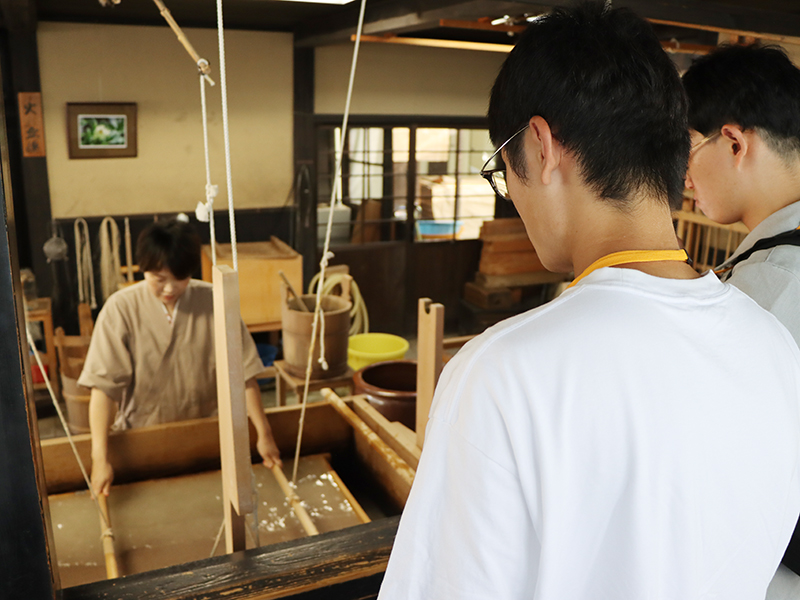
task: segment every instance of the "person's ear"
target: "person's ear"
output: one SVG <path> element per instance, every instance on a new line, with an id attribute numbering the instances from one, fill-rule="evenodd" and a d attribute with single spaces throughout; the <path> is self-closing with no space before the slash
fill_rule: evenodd
<path id="1" fill-rule="evenodd" d="M 749 140 L 742 130 L 738 125 L 726 124 L 721 129 L 721 135 L 730 148 L 731 154 L 734 160 L 734 166 L 738 168 L 742 163 L 743 159 L 747 156 L 750 149 Z"/>
<path id="2" fill-rule="evenodd" d="M 541 170 L 541 182 L 546 185 L 551 184 L 553 171 L 559 166 L 561 159 L 562 147 L 554 137 L 549 125 L 547 121 L 540 116 L 533 116 L 529 122 L 529 128 L 533 134 L 532 137 L 536 147 L 537 157 Z"/>

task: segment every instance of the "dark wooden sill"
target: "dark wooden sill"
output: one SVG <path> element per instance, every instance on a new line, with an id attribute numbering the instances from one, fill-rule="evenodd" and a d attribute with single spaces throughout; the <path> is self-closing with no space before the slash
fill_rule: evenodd
<path id="1" fill-rule="evenodd" d="M 68 588 L 62 591 L 62 600 L 225 600 L 291 598 L 295 600 L 357 600 L 375 598 L 381 583 L 399 522 L 398 516 L 334 532 L 152 571 L 131 576 Z"/>

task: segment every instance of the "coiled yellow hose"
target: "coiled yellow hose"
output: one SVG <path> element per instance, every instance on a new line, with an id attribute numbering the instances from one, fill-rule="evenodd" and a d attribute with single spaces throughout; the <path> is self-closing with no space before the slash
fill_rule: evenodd
<path id="1" fill-rule="evenodd" d="M 367 333 L 369 329 L 368 311 L 358 286 L 354 280 L 351 280 L 350 287 L 350 292 L 352 303 L 352 307 L 350 312 L 351 320 L 351 327 L 349 331 L 350 336 L 360 333 Z M 334 274 L 327 277 L 323 285 L 322 292 L 324 295 L 331 294 L 334 288 L 342 282 L 344 275 L 338 274 Z M 318 272 L 309 283 L 308 294 L 315 294 L 317 286 L 319 282 L 320 275 Z"/>

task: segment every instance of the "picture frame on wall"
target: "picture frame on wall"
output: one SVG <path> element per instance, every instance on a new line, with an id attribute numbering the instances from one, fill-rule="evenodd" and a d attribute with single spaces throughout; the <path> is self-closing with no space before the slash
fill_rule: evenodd
<path id="1" fill-rule="evenodd" d="M 67 103 L 67 124 L 69 155 L 70 159 L 95 158 L 137 157 L 137 103 Z"/>

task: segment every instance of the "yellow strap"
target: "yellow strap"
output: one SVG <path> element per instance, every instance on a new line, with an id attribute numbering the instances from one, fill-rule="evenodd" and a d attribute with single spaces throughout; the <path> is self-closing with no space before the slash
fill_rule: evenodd
<path id="1" fill-rule="evenodd" d="M 686 262 L 689 257 L 685 250 L 682 249 L 678 250 L 639 250 L 623 251 L 614 253 L 604 256 L 597 260 L 584 270 L 568 287 L 569 288 L 573 286 L 597 269 L 631 263 L 670 261 Z"/>

